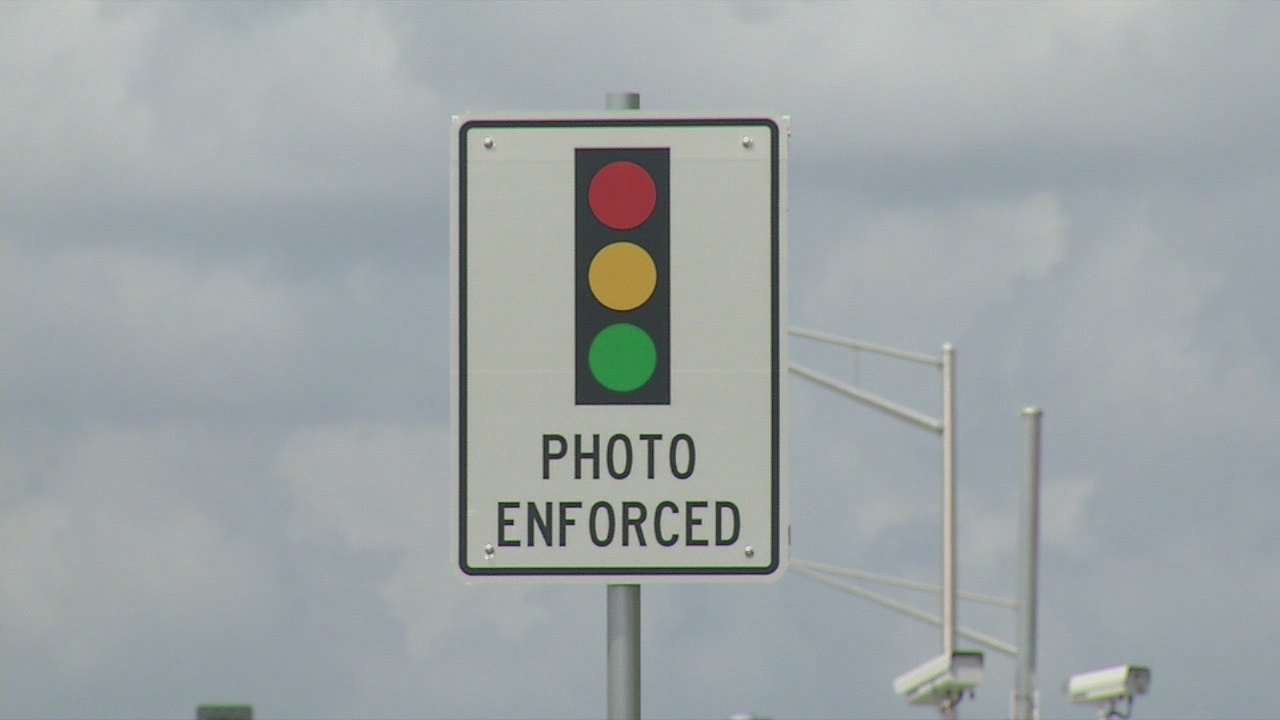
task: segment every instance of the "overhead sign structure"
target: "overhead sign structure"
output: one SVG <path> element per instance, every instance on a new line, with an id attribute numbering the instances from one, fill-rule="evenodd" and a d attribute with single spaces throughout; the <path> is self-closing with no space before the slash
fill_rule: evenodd
<path id="1" fill-rule="evenodd" d="M 609 582 L 773 578 L 785 567 L 787 545 L 783 374 L 787 366 L 785 342 L 786 122 L 783 118 L 723 117 L 617 112 L 600 115 L 509 115 L 454 118 L 452 152 L 453 395 L 456 553 L 460 571 L 474 578 L 601 579 Z"/>

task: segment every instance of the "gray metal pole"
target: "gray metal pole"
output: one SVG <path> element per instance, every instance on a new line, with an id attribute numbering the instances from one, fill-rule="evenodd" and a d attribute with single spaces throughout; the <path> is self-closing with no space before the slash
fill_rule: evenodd
<path id="1" fill-rule="evenodd" d="M 943 399 L 943 427 L 942 431 L 943 451 L 943 541 L 942 618 L 943 654 L 953 653 L 956 645 L 956 611 L 957 601 L 955 467 L 956 463 L 955 406 L 955 354 L 953 346 L 949 343 L 942 346 Z"/>
<path id="2" fill-rule="evenodd" d="M 636 584 L 610 584 L 607 588 L 607 698 L 608 720 L 639 720 L 641 715 L 641 671 L 640 646 L 641 585 Z M 640 95 L 633 92 L 611 92 L 606 95 L 606 110 L 638 110 L 640 106 Z"/>
<path id="3" fill-rule="evenodd" d="M 640 584 L 612 584 L 607 587 L 607 661 L 608 667 L 607 690 L 608 720 L 640 720 L 640 622 L 641 602 Z"/>
<path id="4" fill-rule="evenodd" d="M 1041 425 L 1042 415 L 1040 408 L 1028 407 L 1022 411 L 1025 428 L 1025 473 L 1020 522 L 1018 620 L 1016 646 L 1018 650 L 1013 697 L 1013 720 L 1036 720 L 1038 716 L 1036 681 L 1037 593 L 1038 569 Z"/>
<path id="5" fill-rule="evenodd" d="M 631 92 L 610 92 L 606 94 L 606 110 L 638 110 L 640 107 L 640 97 L 639 93 Z"/>

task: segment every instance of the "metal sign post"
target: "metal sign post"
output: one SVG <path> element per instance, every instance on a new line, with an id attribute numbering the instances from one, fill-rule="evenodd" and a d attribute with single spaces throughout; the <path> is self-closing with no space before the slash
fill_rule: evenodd
<path id="1" fill-rule="evenodd" d="M 641 720 L 641 639 L 640 635 L 641 589 L 640 584 L 608 584 L 607 589 L 607 700 L 608 720 Z M 640 106 L 639 93 L 611 92 L 606 95 L 606 110 L 638 110 Z"/>

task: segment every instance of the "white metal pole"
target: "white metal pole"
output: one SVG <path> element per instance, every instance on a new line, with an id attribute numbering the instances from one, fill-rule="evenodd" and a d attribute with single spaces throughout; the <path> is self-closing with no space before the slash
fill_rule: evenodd
<path id="1" fill-rule="evenodd" d="M 789 363 L 789 372 L 832 390 L 917 426 L 930 431 L 941 433 L 943 429 L 942 422 L 918 412 L 896 404 L 853 386 L 839 381 L 795 363 Z"/>
<path id="2" fill-rule="evenodd" d="M 641 611 L 641 586 L 637 584 L 610 584 L 607 588 L 607 707 L 609 720 L 639 720 L 641 715 L 640 615 Z M 634 92 L 608 92 L 606 96 L 606 110 L 638 110 L 640 106 L 640 95 Z"/>
<path id="3" fill-rule="evenodd" d="M 956 602 L 957 592 L 955 468 L 956 463 L 955 406 L 955 353 L 952 345 L 948 343 L 942 347 L 943 401 L 942 439 L 943 443 L 943 521 L 942 636 L 943 654 L 954 653 L 956 642 Z"/>
<path id="4" fill-rule="evenodd" d="M 1025 429 L 1025 472 L 1020 522 L 1018 616 L 1016 644 L 1018 651 L 1016 662 L 1013 708 L 1013 720 L 1036 720 L 1038 713 L 1036 691 L 1036 655 L 1038 572 L 1041 427 L 1042 412 L 1039 408 L 1029 407 L 1022 411 Z"/>

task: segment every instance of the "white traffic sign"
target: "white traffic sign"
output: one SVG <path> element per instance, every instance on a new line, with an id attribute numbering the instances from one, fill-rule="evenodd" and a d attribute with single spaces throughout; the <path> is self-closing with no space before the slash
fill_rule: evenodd
<path id="1" fill-rule="evenodd" d="M 738 580 L 775 577 L 784 569 L 787 551 L 785 405 L 786 338 L 785 285 L 787 124 L 785 118 L 672 115 L 638 112 L 455 117 L 452 142 L 453 438 L 456 479 L 454 548 L 460 571 L 473 578 L 604 580 L 610 582 Z"/>

